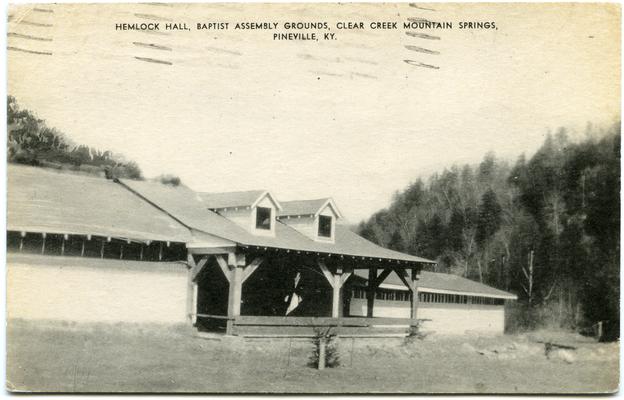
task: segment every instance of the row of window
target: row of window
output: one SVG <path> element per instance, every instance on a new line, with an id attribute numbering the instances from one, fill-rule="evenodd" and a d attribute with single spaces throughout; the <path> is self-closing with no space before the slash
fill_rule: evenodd
<path id="1" fill-rule="evenodd" d="M 127 241 L 104 237 L 94 236 L 90 238 L 83 235 L 74 235 L 31 233 L 24 233 L 7 231 L 7 251 L 19 253 L 53 255 L 83 257 L 146 261 L 177 261 L 186 259 L 186 248 L 184 243 L 171 243 L 152 241 L 149 245 L 135 242 L 127 243 Z"/>
<path id="2" fill-rule="evenodd" d="M 504 304 L 504 300 L 500 299 L 485 297 L 437 293 L 419 292 L 419 301 L 426 303 L 439 303 L 462 304 L 473 304 L 496 305 L 500 305 Z M 376 289 L 375 298 L 379 300 L 396 301 L 411 301 L 411 293 L 407 291 L 384 289 Z M 353 288 L 353 298 L 360 299 L 366 299 L 367 297 L 366 289 L 360 288 Z"/>

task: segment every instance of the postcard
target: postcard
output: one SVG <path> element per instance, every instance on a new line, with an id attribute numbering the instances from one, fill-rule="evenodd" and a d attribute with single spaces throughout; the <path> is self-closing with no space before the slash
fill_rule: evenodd
<path id="1" fill-rule="evenodd" d="M 613 3 L 149 3 L 38 3 L 9 5 L 7 19 L 7 210 L 6 243 L 7 308 L 7 391 L 56 393 L 565 394 L 615 393 L 619 389 L 621 6 Z"/>

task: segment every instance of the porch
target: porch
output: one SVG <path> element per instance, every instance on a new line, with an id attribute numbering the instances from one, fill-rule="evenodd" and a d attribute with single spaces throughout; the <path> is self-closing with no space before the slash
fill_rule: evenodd
<path id="1" fill-rule="evenodd" d="M 366 337 L 407 336 L 414 320 L 410 318 L 378 318 L 356 317 L 296 317 L 286 316 L 282 317 L 268 316 L 243 316 L 233 317 L 214 315 L 198 314 L 196 325 L 200 330 L 225 333 L 229 324 L 231 330 L 228 334 L 247 337 L 315 337 L 320 334 L 326 334 L 337 335 L 341 337 Z"/>
<path id="2" fill-rule="evenodd" d="M 402 260 L 288 250 L 288 249 L 238 247 L 234 248 L 189 248 L 188 261 L 187 315 L 189 320 L 198 330 L 242 336 L 305 337 L 315 336 L 322 332 L 344 336 L 403 336 L 408 334 L 411 326 L 416 325 L 418 305 L 418 275 L 422 267 L 421 263 Z M 410 318 L 372 318 L 376 289 L 393 270 L 398 275 L 410 292 Z M 357 269 L 368 271 L 367 304 L 367 317 L 349 316 L 349 306 L 351 285 L 350 278 Z"/>

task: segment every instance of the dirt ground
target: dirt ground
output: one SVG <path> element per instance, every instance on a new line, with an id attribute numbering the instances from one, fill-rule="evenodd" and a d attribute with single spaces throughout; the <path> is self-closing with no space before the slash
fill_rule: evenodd
<path id="1" fill-rule="evenodd" d="M 16 391 L 57 392 L 250 392 L 339 393 L 375 392 L 390 393 L 588 393 L 617 391 L 619 383 L 619 343 L 602 344 L 572 333 L 539 331 L 527 334 L 485 338 L 474 335 L 443 337 L 434 334 L 408 342 L 401 338 L 382 339 L 342 338 L 337 345 L 341 365 L 320 371 L 307 365 L 314 350 L 313 342 L 301 339 L 202 338 L 193 336 L 191 328 L 135 325 L 79 325 L 55 323 L 37 323 L 12 320 L 7 329 L 7 389 Z M 576 348 L 564 350 L 551 347 L 547 358 L 544 342 L 552 342 Z"/>

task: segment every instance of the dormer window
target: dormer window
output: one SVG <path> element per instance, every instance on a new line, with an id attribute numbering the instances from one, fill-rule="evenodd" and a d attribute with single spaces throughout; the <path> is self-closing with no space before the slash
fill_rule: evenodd
<path id="1" fill-rule="evenodd" d="M 318 227 L 318 236 L 324 238 L 331 238 L 332 236 L 332 217 L 330 216 L 321 215 L 319 216 Z"/>
<path id="2" fill-rule="evenodd" d="M 265 207 L 256 207 L 256 229 L 265 230 L 271 230 L 271 226 L 272 212 L 271 208 Z"/>

